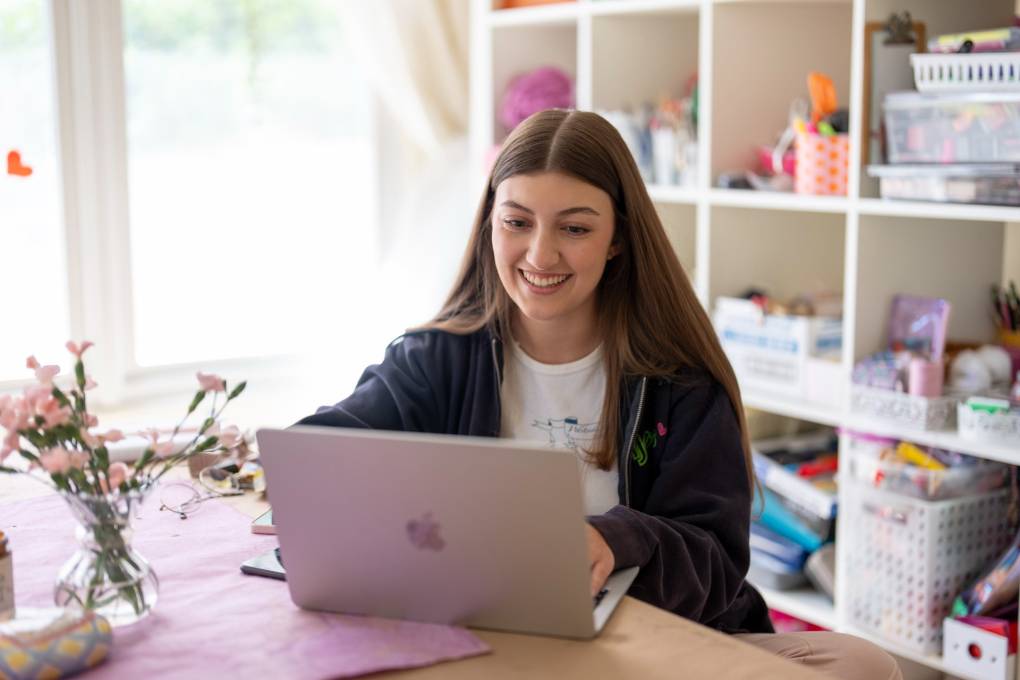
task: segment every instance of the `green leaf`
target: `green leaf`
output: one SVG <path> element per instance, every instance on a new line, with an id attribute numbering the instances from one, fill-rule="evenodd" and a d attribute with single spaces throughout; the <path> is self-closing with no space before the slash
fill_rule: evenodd
<path id="1" fill-rule="evenodd" d="M 192 413 L 204 399 L 207 392 L 199 390 L 195 395 L 193 399 L 188 408 L 187 414 Z"/>
<path id="2" fill-rule="evenodd" d="M 219 442 L 218 437 L 214 436 L 210 436 L 203 441 L 196 449 L 196 452 L 203 452 L 208 450 L 214 447 Z"/>
<path id="3" fill-rule="evenodd" d="M 109 456 L 108 451 L 105 446 L 100 446 L 95 449 L 94 452 L 99 467 L 104 471 L 108 469 L 109 465 Z"/>
<path id="4" fill-rule="evenodd" d="M 79 358 L 76 363 L 75 367 L 75 371 L 76 379 L 79 389 L 83 391 L 86 381 L 84 366 L 83 361 Z"/>
<path id="5" fill-rule="evenodd" d="M 229 393 L 228 397 L 228 401 L 232 400 L 238 396 L 243 392 L 245 388 L 247 383 L 246 381 L 242 381 Z"/>
<path id="6" fill-rule="evenodd" d="M 78 490 L 86 490 L 91 491 L 92 489 L 83 471 L 72 467 L 67 474 L 69 479 L 74 482 Z"/>
<path id="7" fill-rule="evenodd" d="M 56 399 L 61 407 L 69 407 L 71 404 L 66 395 L 57 386 L 53 386 L 52 392 L 52 396 Z"/>
<path id="8" fill-rule="evenodd" d="M 36 464 L 41 464 L 39 458 L 34 454 L 24 449 L 19 449 L 19 454 L 24 458 Z"/>
<path id="9" fill-rule="evenodd" d="M 16 474 L 20 472 L 19 470 L 6 466 L 0 465 L 0 473 L 12 474 Z"/>
<path id="10" fill-rule="evenodd" d="M 213 417 L 207 417 L 203 423 L 199 431 L 199 434 L 203 434 L 213 425 L 215 421 Z"/>
<path id="11" fill-rule="evenodd" d="M 141 469 L 152 460 L 155 455 L 155 451 L 151 448 L 147 448 L 143 453 L 141 457 L 137 460 L 134 466 L 136 471 Z"/>

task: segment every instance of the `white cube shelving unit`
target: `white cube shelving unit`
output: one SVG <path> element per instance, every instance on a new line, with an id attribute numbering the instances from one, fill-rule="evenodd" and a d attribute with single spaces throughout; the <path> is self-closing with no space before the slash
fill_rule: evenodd
<path id="1" fill-rule="evenodd" d="M 876 182 L 866 177 L 860 160 L 864 24 L 906 9 L 927 27 L 927 35 L 1008 25 L 1013 23 L 1015 0 L 725 0 L 586 0 L 521 9 L 498 10 L 498 0 L 472 0 L 471 53 L 471 142 L 481 184 L 483 157 L 505 134 L 495 117 L 500 96 L 512 76 L 541 65 L 556 65 L 575 77 L 578 109 L 611 109 L 657 100 L 663 92 L 677 96 L 689 75 L 699 72 L 699 170 L 696 188 L 648 186 L 677 252 L 706 308 L 719 296 L 738 294 L 751 285 L 763 286 L 780 298 L 813 288 L 844 291 L 843 405 L 849 403 L 850 375 L 854 361 L 882 347 L 890 300 L 896 292 L 942 297 L 953 303 L 949 337 L 959 340 L 992 341 L 995 335 L 988 311 L 988 286 L 1020 273 L 1020 208 L 884 201 L 878 198 Z M 754 146 L 771 143 L 785 124 L 791 99 L 807 96 L 806 74 L 818 70 L 833 77 L 841 103 L 851 110 L 850 179 L 847 197 L 823 197 L 713 189 L 718 173 L 751 168 Z M 1020 452 L 1015 447 L 975 442 L 951 433 L 909 432 L 851 415 L 846 407 L 831 408 L 759 391 L 744 391 L 746 406 L 806 420 L 904 438 L 1020 465 Z M 764 592 L 770 605 L 826 627 L 852 632 L 840 591 L 833 606 L 815 591 Z M 901 656 L 943 670 L 941 658 L 913 653 L 884 640 L 865 635 Z M 837 540 L 837 565 L 845 562 Z M 852 575 L 839 568 L 844 584 Z"/>

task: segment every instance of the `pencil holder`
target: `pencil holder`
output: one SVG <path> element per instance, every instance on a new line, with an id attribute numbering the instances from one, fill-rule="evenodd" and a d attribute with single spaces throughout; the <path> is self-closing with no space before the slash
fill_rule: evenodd
<path id="1" fill-rule="evenodd" d="M 998 330 L 998 338 L 1001 345 L 1008 347 L 1020 349 L 1020 331 L 1013 331 L 1002 329 Z"/>
<path id="2" fill-rule="evenodd" d="M 797 132 L 796 147 L 795 192 L 804 194 L 845 196 L 847 192 L 849 145 L 849 134 L 839 134 L 827 136 L 809 132 Z"/>

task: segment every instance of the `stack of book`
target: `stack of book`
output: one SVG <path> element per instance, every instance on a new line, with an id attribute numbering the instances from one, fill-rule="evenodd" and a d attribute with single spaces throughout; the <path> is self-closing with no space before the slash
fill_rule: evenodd
<path id="1" fill-rule="evenodd" d="M 834 538 L 837 505 L 835 480 L 838 464 L 838 439 L 833 431 L 826 430 L 816 433 L 756 442 L 752 448 L 756 474 L 761 486 L 756 502 L 750 537 L 751 553 L 750 580 L 757 585 L 782 590 L 800 587 L 810 580 L 823 592 L 832 597 L 831 547 L 826 548 Z"/>

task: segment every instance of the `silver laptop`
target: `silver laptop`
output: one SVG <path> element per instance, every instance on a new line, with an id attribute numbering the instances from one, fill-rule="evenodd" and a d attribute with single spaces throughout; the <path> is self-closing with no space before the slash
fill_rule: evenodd
<path id="1" fill-rule="evenodd" d="M 265 428 L 256 432 L 280 544 L 280 555 L 292 599 L 301 608 L 578 638 L 591 638 L 600 631 L 637 574 L 637 567 L 613 573 L 599 598 L 591 597 L 580 473 L 574 452 L 509 440 L 318 427 L 298 426 L 283 430 Z"/>

